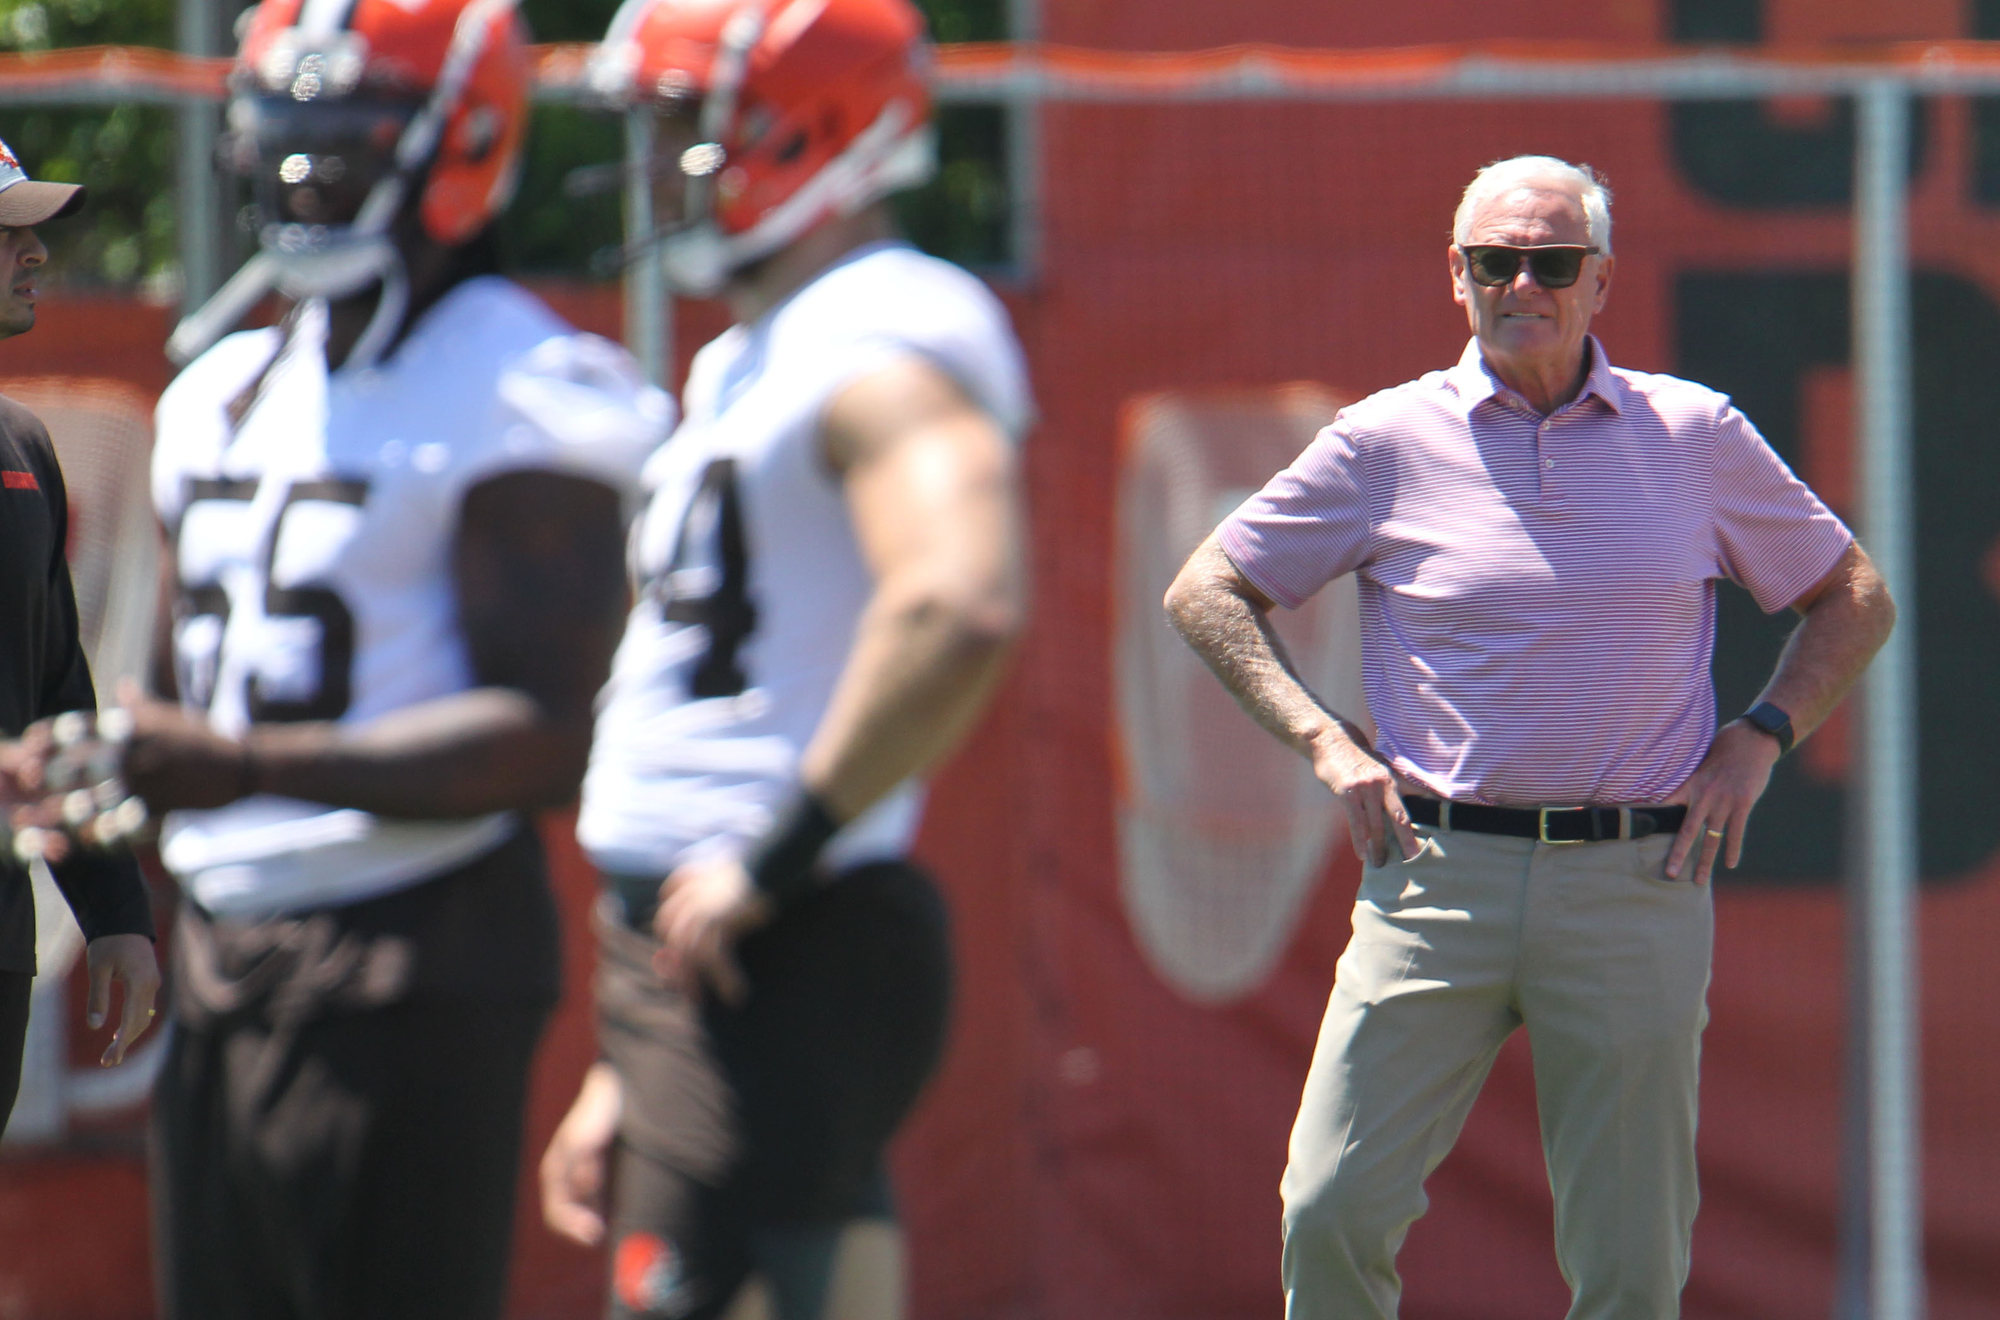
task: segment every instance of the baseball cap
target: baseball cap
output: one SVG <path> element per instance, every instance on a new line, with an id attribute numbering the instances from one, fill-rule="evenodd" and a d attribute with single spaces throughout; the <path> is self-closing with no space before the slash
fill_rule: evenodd
<path id="1" fill-rule="evenodd" d="M 80 185 L 35 181 L 30 178 L 11 148 L 0 140 L 0 226 L 11 227 L 32 226 L 77 212 L 85 203 L 85 189 Z"/>

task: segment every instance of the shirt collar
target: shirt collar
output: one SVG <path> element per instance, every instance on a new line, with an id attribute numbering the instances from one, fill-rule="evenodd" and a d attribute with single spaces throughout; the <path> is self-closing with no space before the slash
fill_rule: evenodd
<path id="1" fill-rule="evenodd" d="M 1469 341 L 1457 365 L 1448 373 L 1457 392 L 1464 401 L 1468 412 L 1499 394 L 1504 387 L 1486 364 L 1476 337 Z M 1586 338 L 1586 350 L 1590 356 L 1591 365 L 1575 403 L 1593 395 L 1600 399 L 1615 413 L 1622 414 L 1626 400 L 1623 386 L 1613 371 L 1600 341 L 1593 335 Z"/>

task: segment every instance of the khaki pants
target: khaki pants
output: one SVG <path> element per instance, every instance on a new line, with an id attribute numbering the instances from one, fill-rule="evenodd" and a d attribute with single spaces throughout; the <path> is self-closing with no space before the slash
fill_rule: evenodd
<path id="1" fill-rule="evenodd" d="M 1697 1200 L 1695 1149 L 1698 1058 L 1712 946 L 1711 890 L 1662 876 L 1670 834 L 1629 842 L 1549 845 L 1508 837 L 1419 829 L 1444 852 L 1366 870 L 1292 1137 L 1284 1180 L 1284 1271 L 1288 1320 L 1386 1320 L 1396 1314 L 1401 1286 L 1393 1261 L 1409 1227 L 1428 1207 L 1422 1183 L 1449 1151 L 1505 1037 L 1524 1023 L 1530 1032 L 1542 1136 L 1554 1195 L 1557 1260 L 1574 1296 L 1568 1320 L 1670 1320 L 1678 1315 Z"/>

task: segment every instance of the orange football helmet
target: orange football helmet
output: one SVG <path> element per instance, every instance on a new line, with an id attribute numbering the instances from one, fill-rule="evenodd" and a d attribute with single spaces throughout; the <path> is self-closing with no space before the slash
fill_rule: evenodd
<path id="1" fill-rule="evenodd" d="M 461 243 L 488 224 L 511 199 L 527 124 L 530 75 L 525 36 L 512 0 L 265 0 L 254 10 L 239 53 L 233 81 L 236 98 L 285 97 L 303 106 L 355 96 L 422 105 L 396 148 L 397 165 L 407 175 L 422 173 L 421 215 L 430 237 L 443 244 Z"/>
<path id="2" fill-rule="evenodd" d="M 515 0 L 263 0 L 250 15 L 231 80 L 228 153 L 236 169 L 251 176 L 261 213 L 260 251 L 213 300 L 178 328 L 169 353 L 184 362 L 228 329 L 272 286 L 294 297 L 343 297 L 380 282 L 385 291 L 376 318 L 352 357 L 365 363 L 388 341 L 407 304 L 406 280 L 390 227 L 413 197 L 425 233 L 440 245 L 460 245 L 485 228 L 513 196 L 528 117 L 530 65 Z"/>
<path id="3" fill-rule="evenodd" d="M 668 280 L 687 292 L 712 294 L 731 272 L 780 249 L 831 216 L 847 213 L 928 178 L 936 166 L 926 74 L 930 54 L 923 18 L 907 0 L 626 0 L 591 62 L 592 90 L 615 105 L 697 109 L 701 141 L 681 153 L 675 165 L 688 182 L 683 217 L 660 236 Z"/>

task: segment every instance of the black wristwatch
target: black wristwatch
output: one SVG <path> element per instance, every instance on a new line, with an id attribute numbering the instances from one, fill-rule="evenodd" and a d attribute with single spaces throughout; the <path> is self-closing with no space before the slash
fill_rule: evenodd
<path id="1" fill-rule="evenodd" d="M 1763 732 L 1775 738 L 1779 744 L 1781 756 L 1788 753 L 1794 745 L 1795 737 L 1789 714 L 1774 704 L 1767 701 L 1759 703 L 1746 712 L 1741 718 Z"/>

